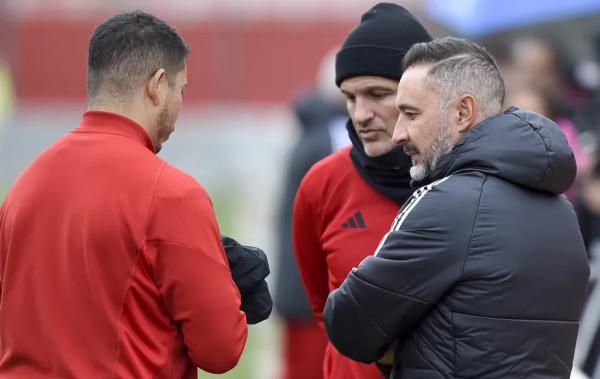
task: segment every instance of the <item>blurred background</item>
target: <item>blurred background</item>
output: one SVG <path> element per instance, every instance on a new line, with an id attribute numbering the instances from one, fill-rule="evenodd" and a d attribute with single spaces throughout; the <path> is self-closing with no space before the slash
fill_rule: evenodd
<path id="1" fill-rule="evenodd" d="M 188 87 L 176 131 L 160 153 L 162 158 L 196 177 L 209 192 L 213 200 L 222 232 L 244 243 L 264 247 L 272 266 L 270 286 L 277 299 L 279 258 L 285 255 L 279 232 L 286 214 L 282 205 L 287 189 L 286 176 L 294 145 L 306 131 L 307 115 L 318 113 L 325 102 L 341 105 L 335 85 L 332 54 L 361 16 L 376 1 L 356 0 L 31 0 L 0 0 L 0 200 L 15 178 L 40 151 L 78 123 L 86 105 L 85 86 L 87 43 L 96 25 L 113 14 L 139 8 L 163 18 L 177 29 L 192 49 L 188 62 Z M 496 56 L 507 82 L 507 105 L 515 105 L 552 117 L 566 133 L 578 161 L 578 180 L 567 195 L 576 207 L 591 258 L 600 252 L 600 166 L 596 157 L 600 126 L 600 0 L 421 0 L 409 0 L 397 2 L 412 11 L 436 37 L 451 35 L 467 37 L 483 44 Z M 250 328 L 250 338 L 240 365 L 224 377 L 246 379 L 279 379 L 284 377 L 282 321 L 286 316 L 275 312 L 269 320 Z M 595 308 L 589 305 L 575 362 L 590 376 L 595 372 L 600 343 L 597 338 L 600 298 Z M 200 372 L 200 377 L 213 377 Z"/>

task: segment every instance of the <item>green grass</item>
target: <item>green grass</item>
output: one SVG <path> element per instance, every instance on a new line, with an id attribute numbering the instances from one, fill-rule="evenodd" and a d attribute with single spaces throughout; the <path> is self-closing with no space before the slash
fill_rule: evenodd
<path id="1" fill-rule="evenodd" d="M 224 188 L 206 188 L 211 198 L 221 233 L 228 236 L 235 238 L 236 234 L 235 215 L 237 197 L 230 189 Z M 253 379 L 252 371 L 253 363 L 256 364 L 256 360 L 254 356 L 257 352 L 257 345 L 259 342 L 259 332 L 251 326 L 249 330 L 248 340 L 241 358 L 239 362 L 235 368 L 224 374 L 219 375 L 211 374 L 198 370 L 198 378 L 204 379 L 209 378 L 250 379 Z"/>
<path id="2" fill-rule="evenodd" d="M 0 183 L 0 202 L 3 200 L 10 187 L 10 184 L 4 183 Z"/>
<path id="3" fill-rule="evenodd" d="M 216 215 L 220 231 L 224 235 L 235 237 L 235 218 L 236 198 L 230 190 L 220 187 L 222 188 L 206 188 L 212 201 L 214 210 Z"/>

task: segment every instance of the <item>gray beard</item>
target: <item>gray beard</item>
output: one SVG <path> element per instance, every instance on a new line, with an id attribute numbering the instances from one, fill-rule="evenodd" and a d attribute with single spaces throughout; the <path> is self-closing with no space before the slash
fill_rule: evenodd
<path id="1" fill-rule="evenodd" d="M 421 182 L 429 178 L 442 156 L 450 152 L 455 144 L 450 135 L 448 123 L 445 118 L 440 117 L 438 121 L 438 126 L 430 146 L 426 151 L 422 152 L 422 162 L 416 166 L 414 163 L 410 169 L 409 174 L 414 181 Z"/>
<path id="2" fill-rule="evenodd" d="M 409 173 L 412 179 L 417 182 L 421 182 L 425 180 L 429 175 L 429 169 L 424 166 L 426 165 L 422 164 L 418 164 L 420 165 L 414 165 L 410 168 Z"/>

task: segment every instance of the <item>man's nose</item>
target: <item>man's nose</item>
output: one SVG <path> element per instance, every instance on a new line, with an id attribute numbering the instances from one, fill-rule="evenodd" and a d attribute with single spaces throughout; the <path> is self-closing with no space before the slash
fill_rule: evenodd
<path id="1" fill-rule="evenodd" d="M 373 119 L 374 115 L 372 108 L 367 101 L 359 98 L 356 102 L 354 109 L 354 123 L 364 127 L 368 125 L 371 119 Z"/>
<path id="2" fill-rule="evenodd" d="M 392 139 L 393 142 L 398 145 L 402 145 L 407 144 L 410 140 L 409 135 L 408 137 L 407 129 L 403 126 L 401 121 L 399 117 L 395 125 L 393 134 Z"/>

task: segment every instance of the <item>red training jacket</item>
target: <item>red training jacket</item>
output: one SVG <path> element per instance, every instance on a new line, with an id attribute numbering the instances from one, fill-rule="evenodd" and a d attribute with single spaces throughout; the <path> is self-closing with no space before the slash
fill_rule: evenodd
<path id="1" fill-rule="evenodd" d="M 354 167 L 349 154 L 351 145 L 325 158 L 313 166 L 303 179 L 296 197 L 293 215 L 293 246 L 300 273 L 312 308 L 320 325 L 323 326 L 322 313 L 329 292 L 339 287 L 353 267 L 357 266 L 365 257 L 372 254 L 390 226 L 400 207 L 397 203 L 377 192 L 364 181 Z M 383 379 L 382 375 L 374 364 L 368 365 L 357 362 L 343 356 L 329 343 L 326 349 L 324 367 L 324 379 Z"/>
<path id="2" fill-rule="evenodd" d="M 125 117 L 105 112 L 85 112 L 81 124 L 41 154 L 16 180 L 0 210 L 0 378 L 197 378 L 197 367 L 212 372 L 224 372 L 236 365 L 248 336 L 245 315 L 240 309 L 240 295 L 232 279 L 209 197 L 195 180 L 156 157 L 150 138 L 142 127 Z"/>

